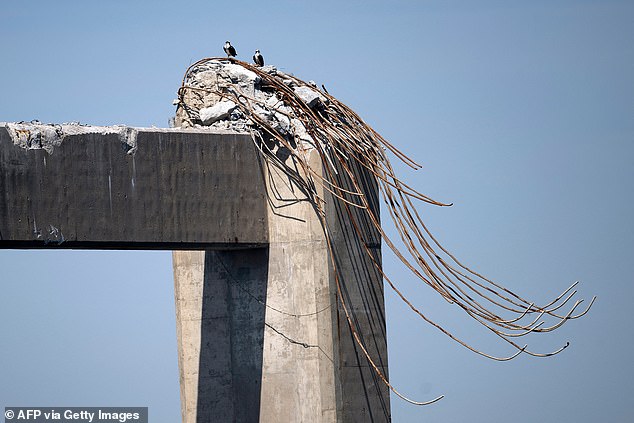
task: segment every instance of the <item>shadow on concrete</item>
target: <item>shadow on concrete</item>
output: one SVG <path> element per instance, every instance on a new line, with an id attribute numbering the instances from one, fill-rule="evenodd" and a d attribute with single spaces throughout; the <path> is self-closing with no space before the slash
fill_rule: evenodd
<path id="1" fill-rule="evenodd" d="M 202 303 L 201 343 L 198 381 L 197 422 L 202 423 L 224 421 L 259 422 L 265 316 L 266 291 L 268 271 L 268 248 L 253 249 L 221 251 L 207 251 L 205 255 L 205 270 Z"/>
<path id="2" fill-rule="evenodd" d="M 330 197 L 334 206 L 330 210 L 328 222 L 336 228 L 331 232 L 336 234 L 333 244 L 335 261 L 341 275 L 346 275 L 340 281 L 343 296 L 360 339 L 372 359 L 387 379 L 388 377 L 387 342 L 382 276 L 368 255 L 368 249 L 376 263 L 381 264 L 381 237 L 371 220 L 367 210 L 346 206 L 346 204 Z M 391 422 L 389 390 L 374 370 L 357 344 L 342 310 L 340 310 L 339 341 L 340 370 L 342 379 L 343 421 L 358 421 L 360 411 L 363 415 L 363 421 L 374 422 Z M 350 160 L 347 164 L 354 175 L 359 186 L 366 195 L 372 213 L 379 221 L 380 209 L 376 179 L 357 163 Z M 346 172 L 338 166 L 339 170 L 333 178 L 337 185 L 345 189 L 356 191 Z M 350 195 L 346 200 L 359 204 L 360 200 Z"/>

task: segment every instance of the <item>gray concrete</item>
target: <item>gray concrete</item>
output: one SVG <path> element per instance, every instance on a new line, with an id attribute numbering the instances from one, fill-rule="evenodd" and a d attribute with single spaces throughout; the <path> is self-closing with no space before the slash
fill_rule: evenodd
<path id="1" fill-rule="evenodd" d="M 248 422 L 258 421 L 262 372 L 262 363 L 264 328 L 264 308 L 258 300 L 266 298 L 266 276 L 268 265 L 268 248 L 262 248 L 220 251 L 199 251 L 173 252 L 177 321 L 178 355 L 180 375 L 183 422 L 209 421 Z"/>
<path id="2" fill-rule="evenodd" d="M 139 128 L 134 151 L 115 134 L 92 134 L 70 135 L 50 153 L 40 148 L 26 149 L 14 144 L 6 128 L 0 126 L 0 248 L 143 248 L 180 249 L 231 246 L 265 245 L 267 240 L 265 189 L 255 150 L 249 135 L 221 134 L 191 130 L 177 131 Z"/>
<path id="3" fill-rule="evenodd" d="M 381 266 L 381 236 L 371 222 L 366 212 L 354 207 L 345 207 L 342 202 L 330 197 L 327 209 L 327 218 L 334 242 L 335 255 L 340 272 L 343 295 L 359 335 L 369 354 L 386 378 L 388 377 L 387 341 L 382 274 L 372 261 Z M 342 422 L 378 422 L 389 421 L 390 415 L 389 390 L 370 365 L 363 353 L 353 339 L 351 331 L 340 304 L 338 304 L 337 336 L 340 378 L 342 386 L 340 416 Z M 379 201 L 376 180 L 359 166 L 349 163 L 358 183 L 366 195 L 373 214 L 379 218 Z M 339 186 L 352 190 L 351 182 L 342 176 L 346 173 L 340 170 L 337 175 L 333 175 Z M 352 218 L 356 222 L 363 238 L 359 239 L 351 222 Z"/>
<path id="4" fill-rule="evenodd" d="M 235 404 L 259 406 L 259 420 L 265 422 L 389 422 L 389 392 L 354 341 L 336 292 L 335 276 L 322 226 L 311 203 L 296 185 L 281 170 L 264 164 L 269 205 L 267 218 L 269 239 L 266 263 L 261 258 L 246 260 L 212 252 L 174 252 L 176 294 L 180 336 L 181 392 L 183 403 L 183 422 L 213 421 L 222 413 L 232 422 L 238 408 Z M 365 213 L 343 207 L 339 202 L 325 195 L 327 220 L 332 236 L 336 262 L 341 274 L 342 291 L 360 335 L 372 358 L 387 376 L 387 350 L 382 281 L 379 270 L 375 269 L 362 244 L 368 246 L 375 260 L 380 263 L 380 239 Z M 248 399 L 235 394 L 235 379 L 230 376 L 251 363 L 245 359 L 242 345 L 234 342 L 235 331 L 213 329 L 212 357 L 221 357 L 231 371 L 209 373 L 203 359 L 210 346 L 200 339 L 206 335 L 197 329 L 205 326 L 204 304 L 186 299 L 206 297 L 207 293 L 217 298 L 227 298 L 227 292 L 240 295 L 244 302 L 229 301 L 232 312 L 213 318 L 237 321 L 248 315 L 259 320 L 264 312 L 264 326 L 250 324 L 252 342 L 263 342 L 262 365 L 251 373 L 261 375 L 261 396 Z M 378 214 L 376 183 L 357 167 L 355 172 L 374 210 Z M 215 384 L 213 401 L 202 408 L 200 397 L 207 395 L 210 379 Z M 256 284 L 250 276 L 246 282 L 239 282 L 232 275 L 258 275 L 267 279 Z M 262 292 L 267 306 L 239 288 L 247 286 L 254 292 Z M 354 233 L 349 212 L 358 222 L 364 238 L 362 243 Z M 315 168 L 319 168 L 319 156 L 313 151 L 310 157 Z M 218 267 L 225 271 L 224 282 L 219 284 Z M 350 181 L 341 178 L 340 185 L 349 187 Z M 247 381 L 245 386 L 252 386 L 254 381 Z"/>
<path id="5" fill-rule="evenodd" d="M 249 136 L 156 130 L 139 131 L 134 155 L 116 135 L 87 134 L 68 137 L 50 153 L 15 145 L 0 127 L 0 248 L 135 248 L 182 249 L 173 253 L 182 410 L 184 422 L 380 422 L 389 421 L 389 394 L 353 341 L 336 292 L 334 273 L 322 227 L 312 205 L 298 187 L 280 169 L 270 168 L 258 158 Z M 362 248 L 365 243 L 380 264 L 380 240 L 363 214 L 347 210 L 322 192 L 328 202 L 326 212 L 344 296 L 368 351 L 387 375 L 387 353 L 381 277 Z M 357 168 L 358 176 L 374 208 L 378 208 L 374 181 Z M 355 213 L 364 234 L 361 242 L 353 234 L 349 213 Z M 311 152 L 312 163 L 319 168 L 319 157 Z"/>

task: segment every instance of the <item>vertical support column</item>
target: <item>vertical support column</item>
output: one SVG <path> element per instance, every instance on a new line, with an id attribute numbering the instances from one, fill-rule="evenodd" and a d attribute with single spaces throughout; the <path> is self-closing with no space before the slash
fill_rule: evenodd
<path id="1" fill-rule="evenodd" d="M 182 422 L 187 423 L 195 423 L 197 419 L 198 377 L 200 357 L 201 325 L 202 321 L 202 298 L 204 282 L 205 258 L 205 251 L 173 251 L 172 255 L 174 278 L 177 342 Z"/>
<path id="2" fill-rule="evenodd" d="M 379 203 L 377 183 L 374 177 L 359 165 L 353 162 L 348 162 L 356 183 L 366 195 L 370 211 L 346 205 L 331 196 L 327 196 L 327 219 L 331 235 L 342 295 L 355 328 L 368 354 L 387 379 L 388 377 L 387 343 L 383 282 L 381 271 L 381 236 L 369 217 L 369 211 L 379 220 Z M 340 394 L 340 422 L 387 422 L 391 421 L 389 390 L 379 377 L 354 339 L 341 302 L 337 299 L 338 311 L 333 327 L 337 327 L 338 368 L 341 387 Z M 351 179 L 342 168 L 332 176 L 340 187 L 354 192 Z M 331 269 L 331 289 L 336 293 L 335 269 Z M 357 204 L 362 204 L 357 197 L 347 199 Z"/>
<path id="3" fill-rule="evenodd" d="M 321 223 L 311 203 L 285 173 L 263 163 L 268 195 L 268 249 L 206 252 L 174 252 L 174 266 L 183 422 L 386 422 L 390 420 L 389 392 L 379 379 L 354 341 L 337 292 L 334 270 Z M 380 240 L 365 212 L 355 209 L 348 210 L 338 201 L 319 193 L 328 201 L 326 213 L 344 298 L 358 332 L 371 356 L 387 377 L 387 350 L 381 273 L 374 266 L 364 247 L 368 247 L 380 266 Z M 375 181 L 360 169 L 355 169 L 360 185 L 367 191 L 371 205 L 378 219 L 378 205 Z M 309 153 L 316 169 L 321 163 L 316 152 Z M 362 238 L 356 233 L 349 212 L 358 223 Z"/>
<path id="4" fill-rule="evenodd" d="M 321 223 L 312 204 L 298 186 L 283 171 L 268 165 L 264 171 L 267 176 L 269 245 L 269 275 L 265 334 L 261 415 L 263 422 L 340 422 L 337 401 L 339 386 L 337 381 L 338 367 L 337 349 L 332 345 L 336 331 L 336 298 L 331 286 L 328 251 Z M 309 153 L 317 169 L 321 165 L 316 152 Z"/>
<path id="5" fill-rule="evenodd" d="M 268 260 L 266 248 L 255 249 L 216 251 L 173 251 L 177 323 L 178 351 L 181 391 L 182 422 L 250 422 L 259 420 L 262 373 L 262 358 L 264 331 L 264 317 Z"/>

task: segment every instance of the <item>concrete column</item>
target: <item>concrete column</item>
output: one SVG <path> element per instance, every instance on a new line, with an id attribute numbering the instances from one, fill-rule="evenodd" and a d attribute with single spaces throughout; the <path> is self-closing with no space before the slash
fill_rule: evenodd
<path id="1" fill-rule="evenodd" d="M 371 221 L 367 211 L 353 207 L 345 207 L 343 203 L 329 196 L 327 200 L 330 206 L 326 208 L 327 218 L 340 277 L 340 283 L 344 299 L 358 334 L 370 356 L 386 378 L 388 377 L 387 342 L 382 274 L 372 261 L 381 266 L 381 238 Z M 340 422 L 383 422 L 390 421 L 389 389 L 380 379 L 355 341 L 341 304 L 337 300 L 337 316 L 332 322 L 336 335 L 338 380 L 342 386 L 338 395 Z M 379 200 L 376 180 L 363 169 L 353 163 L 348 163 L 357 183 L 365 194 L 372 213 L 379 218 Z M 341 187 L 352 190 L 351 182 L 344 170 L 340 169 L 336 175 L 331 175 Z M 331 290 L 336 293 L 335 278 L 331 267 Z M 358 236 L 355 226 L 361 234 L 362 238 Z M 347 200 L 358 202 L 354 197 Z"/>
<path id="2" fill-rule="evenodd" d="M 287 175 L 277 168 L 270 166 L 266 168 L 269 201 L 268 217 L 269 239 L 269 278 L 267 292 L 266 328 L 265 333 L 261 418 L 263 422 L 336 422 L 339 414 L 336 394 L 341 391 L 338 382 L 338 352 L 335 346 L 337 306 L 335 294 L 331 287 L 329 257 L 323 229 L 312 204 Z M 320 162 L 316 152 L 312 152 L 313 165 L 318 169 Z"/>
<path id="3" fill-rule="evenodd" d="M 262 370 L 262 351 L 264 331 L 264 306 L 258 301 L 266 297 L 267 248 L 219 251 L 174 251 L 173 256 L 177 320 L 178 352 L 180 375 L 182 414 L 184 422 L 245 422 L 258 421 Z"/>
<path id="4" fill-rule="evenodd" d="M 384 422 L 390 419 L 388 391 L 378 379 L 354 341 L 337 295 L 334 273 L 322 226 L 312 204 L 284 172 L 262 163 L 268 196 L 268 249 L 199 252 L 174 251 L 174 266 L 183 422 L 261 421 L 266 422 Z M 382 281 L 353 230 L 347 210 L 321 191 L 320 196 L 327 199 L 327 219 L 340 272 L 343 294 L 358 330 L 375 362 L 387 373 L 387 356 Z M 363 214 L 353 210 L 364 234 L 364 241 L 380 264 L 380 242 Z M 361 175 L 360 182 L 369 192 L 372 205 L 376 207 L 376 186 L 371 178 Z M 319 157 L 313 151 L 312 162 L 319 169 Z"/>

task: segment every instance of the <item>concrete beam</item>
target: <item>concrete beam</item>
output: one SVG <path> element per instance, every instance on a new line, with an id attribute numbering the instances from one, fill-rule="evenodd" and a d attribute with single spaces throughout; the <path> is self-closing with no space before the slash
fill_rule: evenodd
<path id="1" fill-rule="evenodd" d="M 137 129 L 135 149 L 120 140 L 117 134 L 93 133 L 67 136 L 51 153 L 42 148 L 27 148 L 15 144 L 6 128 L 0 126 L 0 248 L 198 249 L 261 246 L 267 243 L 265 188 L 255 149 L 249 135 L 229 133 L 225 134 L 191 130 Z"/>

